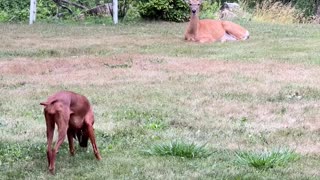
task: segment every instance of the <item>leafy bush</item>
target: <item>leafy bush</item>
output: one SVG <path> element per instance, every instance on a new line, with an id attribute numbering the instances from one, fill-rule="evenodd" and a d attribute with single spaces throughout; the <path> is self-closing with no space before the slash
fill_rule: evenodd
<path id="1" fill-rule="evenodd" d="M 0 10 L 1 8 L 0 15 L 0 22 L 10 22 L 27 21 L 29 17 L 30 0 L 9 0 L 11 1 L 5 0 L 0 0 Z M 37 19 L 45 19 L 51 16 L 56 10 L 55 5 L 53 1 L 39 0 L 37 2 Z"/>
<path id="2" fill-rule="evenodd" d="M 140 20 L 141 17 L 137 8 L 138 7 L 133 6 L 129 6 L 129 7 L 123 18 L 123 22 L 134 22 Z"/>
<path id="3" fill-rule="evenodd" d="M 156 20 L 164 20 L 169 21 L 182 22 L 187 20 L 189 16 L 189 8 L 185 2 L 184 0 L 141 0 L 138 5 L 139 12 L 142 18 Z"/>
<path id="4" fill-rule="evenodd" d="M 311 16 L 315 14 L 316 9 L 316 5 L 314 0 L 297 0 L 293 1 L 295 2 L 295 7 L 303 12 L 305 16 Z"/>
<path id="5" fill-rule="evenodd" d="M 203 19 L 217 19 L 216 11 L 217 12 L 218 12 L 220 7 L 220 4 L 216 3 L 218 2 L 211 3 L 208 1 L 204 1 L 202 4 L 202 6 L 200 14 L 200 18 Z"/>

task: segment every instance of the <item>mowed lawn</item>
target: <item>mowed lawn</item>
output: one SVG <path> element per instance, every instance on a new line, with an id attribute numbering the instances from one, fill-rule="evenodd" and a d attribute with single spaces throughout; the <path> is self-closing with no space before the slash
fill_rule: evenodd
<path id="1" fill-rule="evenodd" d="M 94 25 L 36 24 L 32 26 L 17 24 L 0 24 L 0 179 L 320 179 L 320 36 L 319 25 L 276 25 L 251 22 L 238 22 L 250 31 L 251 36 L 248 41 L 240 42 L 202 44 L 185 42 L 183 38 L 185 23 L 147 22 L 127 25 Z M 60 148 L 56 163 L 56 175 L 48 174 L 46 154 L 46 129 L 42 106 L 38 105 L 55 91 L 68 90 L 80 93 L 88 97 L 94 109 L 97 144 L 103 159 L 99 162 L 95 160 L 91 146 L 86 151 L 76 146 L 76 154 L 73 158 L 69 155 L 67 141 Z M 194 145 L 205 150 L 210 155 L 203 157 L 183 157 L 171 155 L 163 156 L 150 152 L 156 145 L 176 142 Z M 289 152 L 294 158 L 275 158 L 265 166 L 261 159 L 262 169 L 243 160 L 246 155 L 263 157 L 273 152 Z"/>

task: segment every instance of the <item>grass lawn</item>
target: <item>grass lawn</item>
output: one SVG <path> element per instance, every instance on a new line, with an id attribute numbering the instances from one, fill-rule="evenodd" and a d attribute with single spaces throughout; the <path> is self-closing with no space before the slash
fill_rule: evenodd
<path id="1" fill-rule="evenodd" d="M 320 170 L 320 33 L 318 25 L 283 25 L 261 24 L 253 22 L 239 22 L 250 31 L 251 36 L 248 41 L 223 43 L 199 44 L 184 41 L 183 36 L 186 23 L 148 22 L 128 25 L 90 25 L 36 24 L 32 26 L 17 24 L 0 24 L 0 179 L 320 179 Z M 55 176 L 50 175 L 47 170 L 46 147 L 46 130 L 42 107 L 38 104 L 58 90 L 71 90 L 87 96 L 94 108 L 96 122 L 94 126 L 97 138 L 97 144 L 103 159 L 98 163 L 95 159 L 90 145 L 87 151 L 76 146 L 76 154 L 73 158 L 69 155 L 67 141 L 61 146 L 57 159 Z"/>

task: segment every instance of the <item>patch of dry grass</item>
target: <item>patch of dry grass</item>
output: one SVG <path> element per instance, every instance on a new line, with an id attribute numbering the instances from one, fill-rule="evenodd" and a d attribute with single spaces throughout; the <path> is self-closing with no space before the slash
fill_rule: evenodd
<path id="1" fill-rule="evenodd" d="M 266 22 L 280 24 L 285 24 L 298 23 L 302 17 L 302 13 L 300 12 L 291 5 L 291 3 L 285 4 L 282 3 L 282 2 L 271 0 L 267 1 L 263 1 L 261 4 L 257 4 L 253 16 L 253 20 L 255 20 L 259 22 Z"/>

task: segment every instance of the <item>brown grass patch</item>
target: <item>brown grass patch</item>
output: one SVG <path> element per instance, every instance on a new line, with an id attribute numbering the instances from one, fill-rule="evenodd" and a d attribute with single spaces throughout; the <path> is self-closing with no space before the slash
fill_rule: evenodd
<path id="1" fill-rule="evenodd" d="M 92 57 L 68 58 L 53 58 L 40 61 L 24 58 L 18 58 L 8 61 L 0 61 L 0 74 L 7 79 L 1 83 L 8 84 L 23 82 L 45 86 L 74 85 L 120 85 L 131 83 L 146 85 L 161 83 L 167 83 L 172 88 L 176 88 L 179 84 L 183 84 L 186 90 L 191 90 L 192 98 L 182 96 L 179 100 L 196 116 L 201 116 L 204 112 L 210 114 L 210 118 L 221 119 L 220 123 L 204 121 L 193 120 L 188 122 L 180 121 L 184 126 L 196 129 L 224 129 L 235 128 L 234 122 L 244 117 L 248 119 L 247 132 L 254 134 L 265 132 L 273 133 L 290 128 L 304 128 L 311 132 L 320 131 L 320 124 L 317 120 L 319 107 L 315 101 L 294 100 L 286 99 L 280 102 L 268 102 L 264 96 L 276 96 L 285 87 L 291 85 L 305 86 L 320 89 L 320 68 L 303 65 L 279 63 L 253 63 L 214 61 L 203 59 L 172 58 L 146 55 L 123 55 L 101 58 Z M 319 152 L 319 145 L 307 140 L 301 144 L 292 143 L 292 147 L 303 153 L 314 153 Z M 233 148 L 238 140 L 222 143 L 227 147 Z M 190 77 L 195 79 L 190 82 Z M 283 108 L 286 112 L 281 112 Z M 309 109 L 308 114 L 305 109 Z"/>

